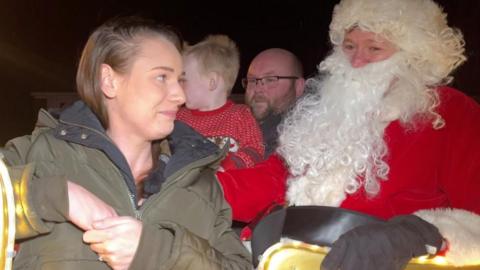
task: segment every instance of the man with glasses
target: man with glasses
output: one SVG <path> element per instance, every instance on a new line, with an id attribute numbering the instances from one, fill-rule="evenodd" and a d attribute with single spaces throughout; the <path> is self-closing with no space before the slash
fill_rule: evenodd
<path id="1" fill-rule="evenodd" d="M 298 58 L 292 52 L 279 48 L 271 48 L 261 52 L 252 60 L 246 76 L 241 83 L 246 90 L 245 101 L 250 107 L 261 128 L 265 147 L 265 160 L 251 168 L 231 170 L 216 173 L 224 191 L 225 197 L 232 207 L 233 219 L 244 223 L 249 223 L 260 213 L 266 213 L 271 206 L 284 204 L 285 183 L 276 177 L 284 172 L 283 161 L 278 155 L 273 154 L 277 145 L 277 126 L 280 122 L 284 113 L 288 110 L 303 93 L 304 88 L 303 67 Z"/>
<path id="2" fill-rule="evenodd" d="M 277 144 L 277 125 L 280 123 L 283 113 L 289 109 L 295 102 L 297 98 L 303 94 L 304 87 L 303 68 L 301 63 L 297 57 L 292 53 L 284 49 L 276 48 L 270 48 L 259 53 L 252 61 L 249 67 L 246 77 L 242 79 L 242 85 L 246 90 L 245 101 L 250 107 L 255 117 L 259 123 L 263 134 L 265 147 L 265 159 L 275 150 Z"/>

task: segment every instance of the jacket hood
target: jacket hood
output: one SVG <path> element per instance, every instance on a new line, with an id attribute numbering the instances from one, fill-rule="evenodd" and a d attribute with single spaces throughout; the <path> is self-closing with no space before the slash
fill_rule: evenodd
<path id="1" fill-rule="evenodd" d="M 129 166 L 123 154 L 109 137 L 107 136 L 106 131 L 93 111 L 82 101 L 77 101 L 71 106 L 65 109 L 59 116 L 59 124 L 54 130 L 54 135 L 59 139 L 83 145 L 103 151 L 120 170 L 124 176 L 132 194 L 136 194 L 136 188 L 134 183 L 134 179 Z M 149 189 L 149 193 L 153 191 L 157 192 L 160 188 L 162 182 L 170 176 L 188 165 L 211 156 L 213 158 L 193 165 L 198 166 L 206 166 L 205 162 L 210 162 L 214 167 L 215 161 L 221 159 L 223 151 L 214 144 L 198 133 L 185 123 L 175 120 L 173 132 L 167 137 L 170 150 L 172 154 L 168 156 L 164 155 L 159 156 L 159 163 L 164 163 L 159 166 L 164 172 L 153 171 L 155 182 L 156 182 L 154 190 Z M 149 177 L 149 182 L 153 177 Z"/>
<path id="2" fill-rule="evenodd" d="M 61 112 L 59 118 L 61 122 L 72 123 L 81 126 L 87 127 L 95 130 L 102 133 L 105 133 L 105 130 L 98 118 L 88 106 L 82 101 L 77 101 L 72 105 Z"/>

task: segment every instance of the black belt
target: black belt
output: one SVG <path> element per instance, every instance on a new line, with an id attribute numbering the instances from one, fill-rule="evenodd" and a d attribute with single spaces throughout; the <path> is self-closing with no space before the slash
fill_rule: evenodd
<path id="1" fill-rule="evenodd" d="M 258 258 L 271 246 L 280 241 L 283 236 L 291 239 L 321 246 L 330 246 L 344 233 L 358 226 L 373 223 L 384 222 L 376 217 L 337 207 L 317 206 L 299 206 L 284 208 L 271 213 L 262 219 L 254 228 L 251 240 L 252 253 L 254 265 L 257 266 L 259 262 Z"/>

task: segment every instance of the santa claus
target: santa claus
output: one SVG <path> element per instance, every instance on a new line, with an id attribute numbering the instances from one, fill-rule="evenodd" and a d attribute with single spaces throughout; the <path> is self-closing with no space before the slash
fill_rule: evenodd
<path id="1" fill-rule="evenodd" d="M 318 66 L 319 75 L 307 81 L 306 94 L 286 118 L 281 126 L 278 152 L 289 169 L 286 198 L 289 205 L 318 205 L 342 207 L 383 218 L 388 221 L 381 225 L 365 225 L 347 232 L 336 241 L 322 265 L 322 269 L 402 269 L 413 256 L 443 252 L 448 262 L 456 266 L 480 263 L 480 123 L 480 108 L 477 103 L 457 90 L 445 86 L 452 80 L 450 73 L 465 61 L 463 37 L 459 31 L 447 25 L 446 15 L 438 5 L 430 0 L 343 0 L 335 7 L 330 28 L 330 37 L 334 48 L 331 54 Z M 231 173 L 230 178 L 241 176 L 246 184 L 256 179 L 265 188 L 268 178 L 273 183 L 281 182 L 285 173 L 278 169 L 279 157 L 274 155 L 258 169 L 249 171 L 248 176 Z M 221 180 L 234 212 L 241 216 L 243 203 L 238 194 L 247 194 L 237 189 L 237 197 L 230 195 L 233 189 L 224 175 Z M 273 197 L 266 187 L 262 192 L 267 197 Z M 274 178 L 272 172 L 265 169 L 276 165 Z M 250 185 L 249 198 L 255 193 Z"/>

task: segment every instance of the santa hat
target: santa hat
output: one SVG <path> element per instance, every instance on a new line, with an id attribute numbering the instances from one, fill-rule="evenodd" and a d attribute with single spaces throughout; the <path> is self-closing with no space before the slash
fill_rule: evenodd
<path id="1" fill-rule="evenodd" d="M 340 45 L 343 41 L 345 32 L 356 27 L 362 30 L 380 34 L 397 46 L 400 50 L 404 51 L 409 65 L 422 75 L 423 84 L 431 87 L 450 81 L 448 75 L 457 67 L 465 61 L 463 36 L 459 30 L 452 28 L 447 25 L 446 15 L 436 3 L 430 0 L 343 0 L 334 8 L 332 21 L 330 25 L 330 39 L 334 45 Z"/>

